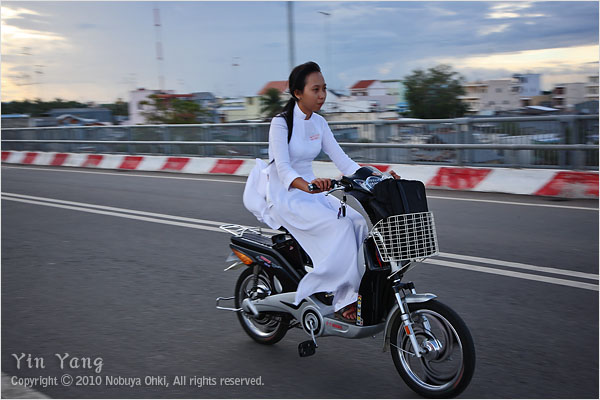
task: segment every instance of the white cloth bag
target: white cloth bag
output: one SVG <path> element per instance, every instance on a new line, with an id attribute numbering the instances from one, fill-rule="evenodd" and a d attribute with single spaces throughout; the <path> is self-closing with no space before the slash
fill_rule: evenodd
<path id="1" fill-rule="evenodd" d="M 255 215 L 258 220 L 266 224 L 273 229 L 277 229 L 281 226 L 273 220 L 269 214 L 269 210 L 272 206 L 267 198 L 269 179 L 269 169 L 270 165 L 257 157 L 256 163 L 249 175 L 243 193 L 243 203 L 246 208 Z"/>

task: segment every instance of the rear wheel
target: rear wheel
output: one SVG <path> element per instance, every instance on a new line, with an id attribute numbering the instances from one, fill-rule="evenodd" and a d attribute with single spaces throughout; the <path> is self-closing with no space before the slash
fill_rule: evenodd
<path id="1" fill-rule="evenodd" d="M 280 315 L 274 315 L 261 313 L 256 317 L 241 310 L 238 314 L 238 318 L 243 328 L 248 335 L 257 342 L 263 344 L 274 344 L 281 340 L 287 332 L 289 325 L 289 317 Z M 247 268 L 240 276 L 236 284 L 235 293 L 235 308 L 241 308 L 242 301 L 246 298 L 254 299 L 270 295 L 274 289 L 269 276 L 264 272 L 259 273 L 257 282 L 255 278 L 252 268 Z"/>
<path id="2" fill-rule="evenodd" d="M 420 347 L 428 349 L 427 353 L 420 357 L 416 357 L 410 338 L 406 333 L 400 317 L 393 322 L 390 340 L 392 357 L 397 370 L 408 386 L 420 395 L 427 397 L 454 397 L 461 393 L 468 385 L 474 372 L 475 362 L 475 349 L 471 335 L 466 325 L 458 315 L 450 308 L 435 300 L 431 300 L 425 303 L 409 304 L 410 314 L 413 325 L 413 329 Z"/>

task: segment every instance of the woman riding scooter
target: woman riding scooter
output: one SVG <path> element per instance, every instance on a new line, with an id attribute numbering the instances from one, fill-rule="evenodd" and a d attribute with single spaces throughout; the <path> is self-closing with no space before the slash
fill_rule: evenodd
<path id="1" fill-rule="evenodd" d="M 337 317 L 347 322 L 354 322 L 356 318 L 356 304 L 361 275 L 358 263 L 358 251 L 368 233 L 367 223 L 360 213 L 348 206 L 345 218 L 340 216 L 338 199 L 323 195 L 330 188 L 331 180 L 314 176 L 311 163 L 323 149 L 341 172 L 346 175 L 352 174 L 361 167 L 348 157 L 336 141 L 325 119 L 316 113 L 324 104 L 327 92 L 325 82 L 319 66 L 313 61 L 294 67 L 289 77 L 289 91 L 291 96 L 282 113 L 272 119 L 269 134 L 269 158 L 272 163 L 269 169 L 268 203 L 270 217 L 290 232 L 312 259 L 314 269 L 303 277 L 297 289 L 295 303 L 315 293 L 324 292 L 334 293 L 333 302 Z M 394 178 L 400 178 L 392 171 Z"/>

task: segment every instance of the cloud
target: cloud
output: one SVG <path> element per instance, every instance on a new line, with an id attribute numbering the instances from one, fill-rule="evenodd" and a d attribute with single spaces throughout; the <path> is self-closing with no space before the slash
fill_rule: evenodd
<path id="1" fill-rule="evenodd" d="M 388 62 L 384 64 L 379 66 L 377 69 L 377 70 L 381 75 L 386 76 L 390 74 L 390 72 L 392 72 L 394 65 L 394 63 L 392 62 Z"/>
<path id="2" fill-rule="evenodd" d="M 598 59 L 596 49 L 591 60 L 575 55 L 576 63 L 571 62 L 557 51 L 555 57 L 546 56 L 540 60 L 528 58 L 540 50 L 577 48 L 598 43 L 598 3 L 582 1 L 456 2 L 429 1 L 417 2 L 311 2 L 294 2 L 295 63 L 312 60 L 322 65 L 331 88 L 342 89 L 361 79 L 401 78 L 413 69 L 433 67 L 445 59 L 463 74 L 474 71 L 489 80 L 532 68 L 556 76 L 569 68 L 582 72 L 580 66 Z M 71 90 L 73 98 L 83 93 L 91 99 L 111 99 L 110 90 L 122 97 L 131 86 L 120 81 L 127 73 L 137 73 L 136 86 L 156 88 L 155 35 L 152 24 L 152 2 L 14 2 L 2 2 L 2 59 L 3 98 L 7 100 L 4 81 L 24 73 L 34 76 L 32 64 L 45 64 L 44 75 L 46 94 L 51 94 L 51 83 L 64 81 L 89 82 L 85 89 L 77 90 L 78 85 L 62 85 L 63 90 Z M 283 2 L 235 2 L 194 2 L 160 2 L 167 87 L 177 88 L 178 79 L 183 79 L 190 90 L 213 90 L 218 95 L 228 95 L 235 81 L 243 94 L 254 94 L 269 80 L 286 79 L 290 72 L 287 33 L 287 4 Z M 230 64 L 233 56 L 241 57 L 241 66 L 234 72 Z M 23 47 L 30 47 L 33 56 L 22 56 Z M 519 57 L 524 57 L 529 61 L 518 63 Z M 331 16 L 323 16 L 319 11 L 329 12 Z M 14 35 L 8 40 L 4 31 L 10 33 Z"/>
<path id="3" fill-rule="evenodd" d="M 425 6 L 428 10 L 430 12 L 435 16 L 440 16 L 444 17 L 451 16 L 455 16 L 459 14 L 458 12 L 447 9 L 440 6 L 429 3 L 425 3 Z"/>
<path id="4" fill-rule="evenodd" d="M 492 4 L 490 7 L 490 11 L 486 14 L 485 18 L 490 19 L 520 18 L 521 16 L 520 11 L 530 8 L 533 4 L 529 2 L 512 2 L 510 3 L 502 3 Z"/>
<path id="5" fill-rule="evenodd" d="M 478 30 L 478 35 L 481 36 L 486 36 L 495 33 L 500 33 L 506 31 L 511 25 L 512 24 L 505 23 L 505 24 L 483 27 Z"/>
<path id="6" fill-rule="evenodd" d="M 490 69 L 501 69 L 515 72 L 519 72 L 533 69 L 537 71 L 546 71 L 546 73 L 553 71 L 563 73 L 570 71 L 591 71 L 598 60 L 599 45 L 587 45 L 585 46 L 579 46 L 559 48 L 553 48 L 513 52 L 484 54 L 467 57 L 449 57 L 436 59 L 438 62 L 451 64 L 455 68 L 462 70 L 473 69 L 483 70 Z M 586 69 L 581 67 L 586 65 Z"/>
<path id="7" fill-rule="evenodd" d="M 38 12 L 31 10 L 19 7 L 18 8 L 6 6 L 1 6 L 1 19 L 3 24 L 5 19 L 23 19 L 27 17 L 32 16 L 41 15 Z"/>
<path id="8" fill-rule="evenodd" d="M 2 54 L 9 54 L 22 53 L 24 48 L 35 49 L 37 53 L 54 51 L 58 47 L 64 47 L 69 42 L 65 37 L 57 33 L 43 30 L 30 29 L 17 26 L 14 22 L 25 18 L 29 15 L 41 16 L 41 14 L 34 11 L 22 8 L 13 8 L 6 6 L 1 6 L 1 12 L 2 18 L 1 22 L 2 26 L 1 36 L 2 48 Z"/>
<path id="9" fill-rule="evenodd" d="M 16 93 L 31 96 L 33 84 L 38 84 L 42 70 L 40 66 L 40 60 L 45 59 L 49 55 L 70 48 L 69 41 L 64 36 L 50 31 L 32 28 L 32 23 L 25 18 L 35 17 L 37 23 L 44 23 L 44 15 L 38 12 L 21 7 L 1 6 L 1 23 L 2 27 L 0 39 L 2 43 L 2 56 L 3 60 L 1 85 L 4 98 L 16 97 Z"/>
<path id="10" fill-rule="evenodd" d="M 332 21 L 332 23 L 347 23 L 365 18 L 383 14 L 396 13 L 399 8 L 378 6 L 373 3 L 359 4 L 343 3 L 340 5 L 336 5 L 328 10 L 323 10 L 330 12 Z"/>

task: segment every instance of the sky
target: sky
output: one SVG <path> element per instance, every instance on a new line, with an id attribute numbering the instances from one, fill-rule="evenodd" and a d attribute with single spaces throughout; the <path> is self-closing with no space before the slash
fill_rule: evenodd
<path id="1" fill-rule="evenodd" d="M 287 80 L 290 70 L 287 2 L 181 1 L 148 2 L 144 1 L 2 1 L 1 9 L 1 99 L 5 101 L 39 98 L 46 100 L 58 98 L 102 103 L 129 98 L 128 92 L 136 88 L 158 89 L 160 70 L 165 78 L 165 88 L 181 93 L 208 91 L 218 96 L 253 96 L 270 80 Z M 598 75 L 599 45 L 599 3 L 595 1 L 459 1 L 406 1 L 362 2 L 295 1 L 292 5 L 296 64 L 311 60 L 320 64 L 328 87 L 345 92 L 360 79 L 401 79 L 416 69 L 427 69 L 443 63 L 448 64 L 468 80 L 509 78 L 515 73 L 542 73 L 542 90 L 550 90 L 557 83 L 585 82 L 588 75 Z M 156 58 L 156 43 L 159 36 L 162 44 L 164 59 L 161 66 Z M 154 7 L 160 10 L 160 33 L 154 25 Z"/>

